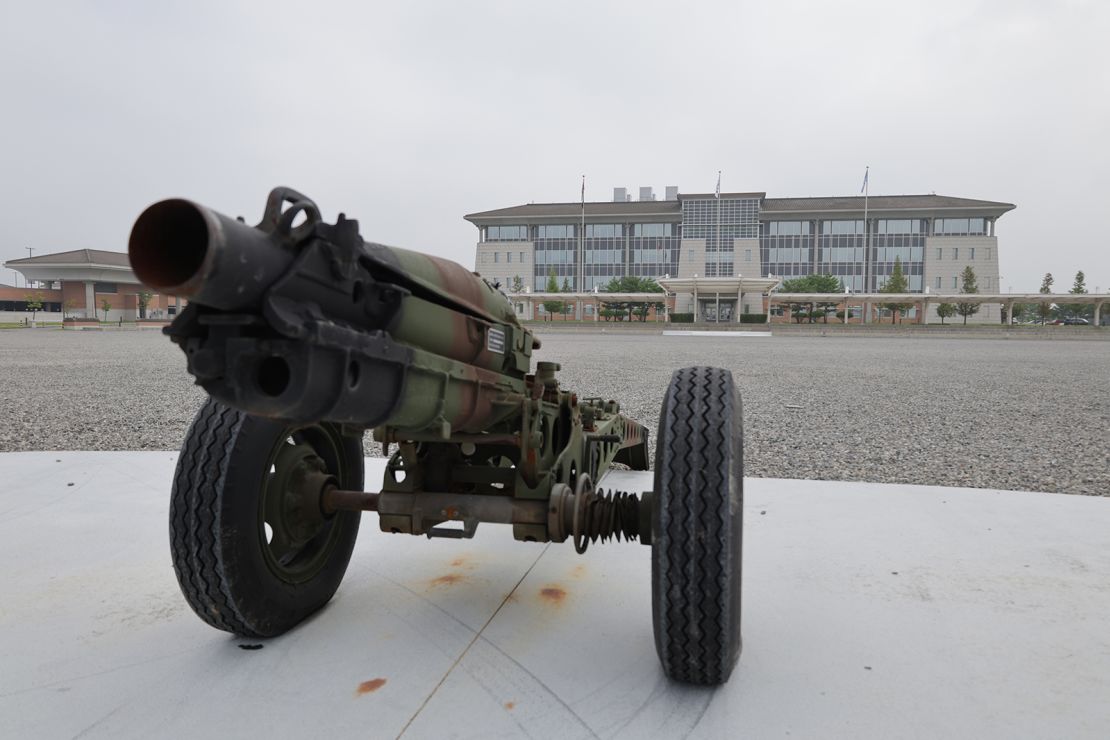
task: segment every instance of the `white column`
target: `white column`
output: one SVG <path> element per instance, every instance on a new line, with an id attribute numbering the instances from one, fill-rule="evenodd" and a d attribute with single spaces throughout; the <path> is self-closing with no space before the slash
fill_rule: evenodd
<path id="1" fill-rule="evenodd" d="M 927 299 L 924 299 L 922 305 L 922 324 L 928 326 L 928 310 L 929 304 Z"/>
<path id="2" fill-rule="evenodd" d="M 85 317 L 95 319 L 97 315 L 96 310 L 94 284 L 92 281 L 85 281 Z"/>
<path id="3" fill-rule="evenodd" d="M 1094 306 L 1094 326 L 1100 326 L 1100 318 L 1101 314 L 1102 302 L 1096 302 Z"/>

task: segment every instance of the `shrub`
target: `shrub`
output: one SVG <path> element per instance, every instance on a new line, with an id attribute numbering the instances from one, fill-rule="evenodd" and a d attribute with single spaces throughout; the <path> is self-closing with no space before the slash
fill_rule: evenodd
<path id="1" fill-rule="evenodd" d="M 694 319 L 694 313 L 670 313 L 670 319 L 671 323 L 693 323 Z"/>

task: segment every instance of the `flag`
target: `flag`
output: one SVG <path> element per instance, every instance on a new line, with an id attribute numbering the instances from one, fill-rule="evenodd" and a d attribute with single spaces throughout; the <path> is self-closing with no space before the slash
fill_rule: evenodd
<path id="1" fill-rule="evenodd" d="M 868 184 L 869 167 L 865 169 L 865 177 L 864 177 L 860 192 L 863 193 L 867 190 Z"/>
<path id="2" fill-rule="evenodd" d="M 721 171 L 718 171 L 718 179 L 716 187 L 715 196 L 718 200 L 720 198 L 721 186 Z"/>

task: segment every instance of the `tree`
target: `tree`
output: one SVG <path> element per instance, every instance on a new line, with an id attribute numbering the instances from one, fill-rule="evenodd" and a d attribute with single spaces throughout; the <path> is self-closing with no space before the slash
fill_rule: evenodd
<path id="1" fill-rule="evenodd" d="M 832 275 L 809 275 L 784 281 L 781 288 L 781 293 L 842 293 L 843 289 L 839 278 Z M 793 318 L 799 323 L 805 318 L 809 317 L 809 323 L 813 323 L 818 315 L 823 315 L 826 323 L 829 312 L 836 307 L 836 303 L 806 301 L 788 303 Z"/>
<path id="2" fill-rule="evenodd" d="M 106 298 L 101 301 L 101 309 L 104 311 L 105 315 L 104 321 L 107 321 L 107 316 L 112 306 L 110 301 Z"/>
<path id="3" fill-rule="evenodd" d="M 524 284 L 522 279 L 520 275 L 515 275 L 512 280 L 510 286 L 510 293 L 518 293 L 522 292 L 524 288 Z"/>
<path id="4" fill-rule="evenodd" d="M 663 293 L 663 289 L 652 277 L 624 276 L 611 279 L 601 290 L 607 293 Z M 615 316 L 626 316 L 630 322 L 634 314 L 641 322 L 645 322 L 648 314 L 653 307 L 657 311 L 663 310 L 663 303 L 654 301 L 606 301 L 604 304 L 605 310 L 613 312 Z"/>
<path id="5" fill-rule="evenodd" d="M 32 322 L 34 322 L 37 312 L 43 308 L 42 294 L 29 294 L 25 296 L 26 310 L 32 312 Z"/>
<path id="6" fill-rule="evenodd" d="M 542 303 L 545 313 L 551 316 L 562 311 L 564 302 L 556 300 L 547 300 Z M 545 292 L 553 294 L 560 292 L 554 268 L 552 268 L 549 273 L 548 279 L 545 288 Z"/>
<path id="7" fill-rule="evenodd" d="M 949 303 L 941 303 L 936 306 L 937 315 L 941 318 L 942 326 L 945 322 L 945 319 L 953 316 L 956 312 L 956 305 Z"/>
<path id="8" fill-rule="evenodd" d="M 896 259 L 892 272 L 882 287 L 879 292 L 893 294 L 909 293 L 908 282 L 904 274 L 900 257 Z M 892 302 L 879 304 L 892 312 L 892 325 L 897 317 L 900 324 L 900 315 L 913 304 Z"/>
<path id="9" fill-rule="evenodd" d="M 574 308 L 574 304 L 569 301 L 563 301 L 562 312 L 565 321 L 569 312 Z M 564 293 L 570 293 L 574 292 L 568 277 L 564 277 L 563 284 L 561 290 Z"/>
<path id="10" fill-rule="evenodd" d="M 146 319 L 147 308 L 148 308 L 153 297 L 153 293 L 146 291 L 141 291 L 137 294 L 137 298 L 139 313 L 139 318 Z"/>
<path id="11" fill-rule="evenodd" d="M 1043 326 L 1046 322 L 1047 318 L 1051 315 L 1052 305 L 1047 302 L 1041 302 L 1038 307 L 1038 312 Z M 1054 280 L 1052 273 L 1046 273 L 1043 279 L 1039 292 L 1042 294 L 1050 294 Z"/>
<path id="12" fill-rule="evenodd" d="M 73 299 L 65 300 L 62 307 L 63 309 L 63 319 L 65 319 L 67 315 L 72 315 L 74 311 L 78 305 L 77 301 Z"/>
<path id="13" fill-rule="evenodd" d="M 978 293 L 976 274 L 969 264 L 963 271 L 961 275 L 961 280 L 962 284 L 961 293 L 966 294 L 974 294 Z M 956 305 L 956 312 L 963 317 L 965 326 L 969 317 L 977 313 L 980 309 L 980 304 L 976 303 L 970 303 L 958 302 Z"/>
<path id="14" fill-rule="evenodd" d="M 1085 282 L 1085 275 L 1083 271 L 1078 271 L 1073 285 L 1069 292 L 1074 295 L 1083 295 L 1088 293 Z M 1085 317 L 1091 310 L 1092 306 L 1083 304 L 1070 304 L 1068 310 L 1069 315 L 1076 317 Z"/>

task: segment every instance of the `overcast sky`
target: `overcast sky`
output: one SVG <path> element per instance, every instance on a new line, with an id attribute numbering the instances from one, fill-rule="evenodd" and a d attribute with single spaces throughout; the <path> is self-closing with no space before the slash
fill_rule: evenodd
<path id="1" fill-rule="evenodd" d="M 1102 0 L 871 2 L 510 2 L 116 2 L 6 2 L 0 5 L 0 209 L 0 260 L 79 248 L 124 250 L 133 218 L 152 200 L 181 195 L 255 222 L 272 185 L 290 185 L 316 200 L 330 221 L 340 210 L 360 220 L 364 238 L 444 255 L 472 267 L 477 230 L 462 219 L 463 214 L 529 202 L 578 201 L 582 173 L 588 200 L 610 200 L 613 186 L 676 185 L 684 192 L 711 192 L 722 169 L 724 191 L 765 190 L 770 197 L 858 195 L 865 165 L 871 165 L 871 195 L 929 193 L 1012 202 L 1018 207 L 998 221 L 1002 286 L 1036 291 L 1046 270 L 1065 291 L 1082 268 L 1090 289 L 1110 290 L 1110 251 L 1105 220 L 1110 202 L 1110 4 Z"/>

